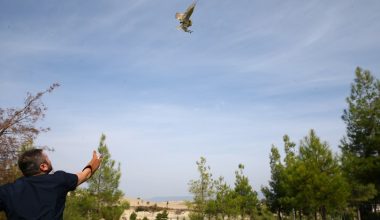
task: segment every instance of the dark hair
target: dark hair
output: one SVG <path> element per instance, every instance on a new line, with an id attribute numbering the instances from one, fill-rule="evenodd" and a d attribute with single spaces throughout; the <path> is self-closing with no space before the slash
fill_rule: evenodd
<path id="1" fill-rule="evenodd" d="M 32 150 L 28 150 L 21 154 L 18 161 L 18 165 L 24 176 L 29 177 L 27 176 L 32 176 L 40 173 L 40 165 L 45 162 L 45 157 L 44 159 L 42 152 L 44 151 L 41 149 L 30 149 Z"/>

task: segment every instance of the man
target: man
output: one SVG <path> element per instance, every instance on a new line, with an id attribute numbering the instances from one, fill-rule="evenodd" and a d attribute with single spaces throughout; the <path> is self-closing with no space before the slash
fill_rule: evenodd
<path id="1" fill-rule="evenodd" d="M 51 162 L 45 152 L 41 149 L 33 149 L 25 152 L 21 155 L 18 161 L 18 165 L 24 176 L 18 179 L 13 183 L 6 184 L 0 187 L 0 211 L 5 211 L 9 220 L 19 219 L 34 220 L 50 220 L 63 219 L 63 214 L 67 193 L 74 190 L 79 185 L 89 179 L 95 171 L 99 168 L 102 158 L 97 155 L 96 151 L 93 152 L 92 159 L 84 169 L 76 174 L 67 173 L 63 171 L 58 171 L 53 174 L 48 174 L 53 170 Z"/>

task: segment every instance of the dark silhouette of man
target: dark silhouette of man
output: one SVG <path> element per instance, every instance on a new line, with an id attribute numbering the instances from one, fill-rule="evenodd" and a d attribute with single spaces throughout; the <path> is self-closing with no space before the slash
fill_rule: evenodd
<path id="1" fill-rule="evenodd" d="M 0 211 L 5 211 L 6 215 L 9 220 L 23 219 L 28 220 L 59 220 L 63 219 L 63 214 L 67 193 L 76 189 L 76 187 L 90 178 L 95 171 L 99 168 L 102 158 L 94 151 L 91 160 L 85 168 L 76 174 L 67 173 L 63 171 L 57 171 L 52 174 L 48 174 L 53 170 L 51 162 L 45 152 L 41 149 L 33 149 L 25 152 L 19 157 L 18 165 L 24 176 L 17 179 L 14 183 L 10 183 L 0 186 Z"/>

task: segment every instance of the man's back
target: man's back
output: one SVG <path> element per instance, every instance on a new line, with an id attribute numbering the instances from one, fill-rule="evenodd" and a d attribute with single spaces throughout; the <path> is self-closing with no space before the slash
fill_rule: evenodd
<path id="1" fill-rule="evenodd" d="M 20 178 L 13 183 L 4 185 L 0 187 L 0 210 L 5 210 L 9 220 L 18 219 L 46 219 L 51 220 L 58 219 L 62 219 L 65 202 L 67 193 L 75 189 L 78 182 L 78 175 L 66 173 L 62 171 L 58 171 L 53 174 L 46 174 Z"/>

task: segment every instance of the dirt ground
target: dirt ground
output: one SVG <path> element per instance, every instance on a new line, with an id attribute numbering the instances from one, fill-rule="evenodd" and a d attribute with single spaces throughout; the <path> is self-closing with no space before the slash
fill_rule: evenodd
<path id="1" fill-rule="evenodd" d="M 168 212 L 168 216 L 169 220 L 188 220 L 189 210 L 188 212 L 187 207 L 184 201 L 173 201 L 159 202 L 147 201 L 142 199 L 130 198 L 126 198 L 126 200 L 130 203 L 130 207 L 129 209 L 124 211 L 120 219 L 123 220 L 129 220 L 131 214 L 134 212 L 137 214 L 137 219 L 142 220 L 146 216 L 149 220 L 153 220 L 157 217 L 155 216 L 162 211 L 158 212 L 149 212 L 145 211 L 135 212 L 135 211 L 138 206 L 142 206 L 144 207 L 157 205 L 157 207 L 166 208 L 167 208 Z"/>

